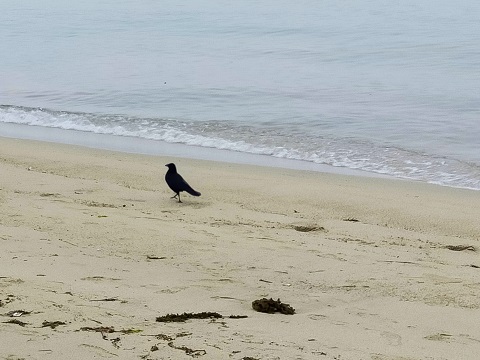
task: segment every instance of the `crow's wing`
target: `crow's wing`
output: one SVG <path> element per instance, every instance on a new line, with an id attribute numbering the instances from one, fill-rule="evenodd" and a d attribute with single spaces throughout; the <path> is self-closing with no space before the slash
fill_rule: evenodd
<path id="1" fill-rule="evenodd" d="M 182 191 L 185 191 L 190 194 L 194 196 L 200 196 L 201 194 L 195 190 L 184 180 L 182 176 L 177 173 L 175 174 L 168 174 L 168 172 L 165 178 L 165 179 L 170 188 L 175 192 L 178 193 Z"/>

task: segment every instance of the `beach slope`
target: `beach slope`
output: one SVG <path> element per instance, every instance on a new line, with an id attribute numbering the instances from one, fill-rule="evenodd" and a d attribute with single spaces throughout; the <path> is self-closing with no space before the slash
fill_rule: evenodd
<path id="1" fill-rule="evenodd" d="M 368 359 L 477 359 L 480 352 L 480 287 L 478 281 L 480 274 L 480 191 L 462 190 L 406 181 L 348 176 L 282 169 L 127 154 L 42 142 L 0 138 L 0 359 L 114 358 L 119 359 Z M 165 164 L 175 162 L 179 171 L 202 196 L 181 195 L 183 203 L 178 203 L 164 181 Z M 252 301 L 264 298 L 279 299 L 295 308 L 294 315 L 260 313 L 252 309 Z M 156 321 L 167 314 L 199 313 L 214 312 L 223 318 L 189 319 L 183 322 Z"/>

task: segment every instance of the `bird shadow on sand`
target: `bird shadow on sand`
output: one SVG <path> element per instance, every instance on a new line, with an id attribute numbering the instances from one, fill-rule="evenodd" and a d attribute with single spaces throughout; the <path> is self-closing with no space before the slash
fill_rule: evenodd
<path id="1" fill-rule="evenodd" d="M 179 202 L 174 200 L 176 199 L 169 199 L 168 204 L 173 207 L 184 208 L 202 209 L 208 207 L 213 203 L 209 202 L 208 202 L 192 200 L 189 199 L 184 197 L 183 199 L 182 197 L 182 203 L 177 203 Z"/>

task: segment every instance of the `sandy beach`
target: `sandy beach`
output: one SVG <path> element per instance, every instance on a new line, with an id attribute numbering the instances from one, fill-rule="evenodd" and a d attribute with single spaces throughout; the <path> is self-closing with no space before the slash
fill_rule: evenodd
<path id="1" fill-rule="evenodd" d="M 44 142 L 0 138 L 0 359 L 285 359 L 390 360 L 423 359 L 478 359 L 480 352 L 480 192 L 405 181 L 120 153 Z M 164 181 L 167 162 L 175 162 L 180 173 L 202 196 L 182 195 L 183 203 L 177 203 Z M 259 313 L 252 308 L 252 301 L 263 298 L 279 299 L 295 308 L 294 315 Z M 164 315 L 205 312 L 219 313 L 223 318 L 189 319 L 183 322 L 156 322 Z"/>

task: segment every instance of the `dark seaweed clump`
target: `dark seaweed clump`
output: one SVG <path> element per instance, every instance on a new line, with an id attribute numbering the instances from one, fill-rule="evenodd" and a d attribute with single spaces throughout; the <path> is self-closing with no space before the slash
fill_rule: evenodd
<path id="1" fill-rule="evenodd" d="M 168 314 L 164 316 L 158 317 L 156 319 L 157 322 L 185 322 L 186 320 L 193 319 L 215 319 L 222 318 L 224 317 L 220 314 L 215 312 L 203 312 L 199 313 L 194 313 L 172 314 Z"/>
<path id="2" fill-rule="evenodd" d="M 262 299 L 256 300 L 252 302 L 252 308 L 257 311 L 260 312 L 274 314 L 272 313 L 279 312 L 288 315 L 292 315 L 296 312 L 294 308 L 288 304 L 282 303 L 280 299 L 276 300 L 263 298 Z"/>

